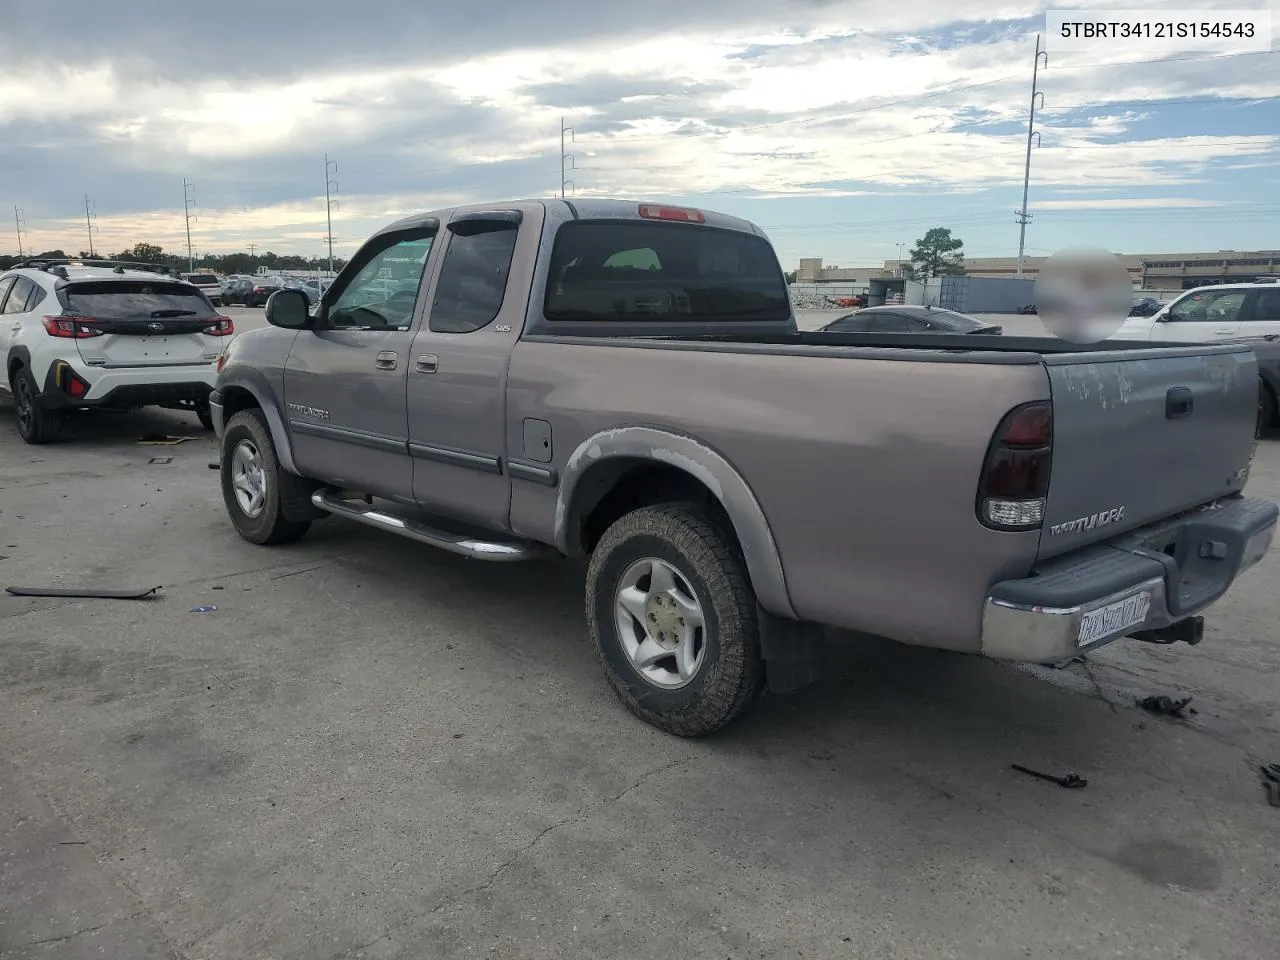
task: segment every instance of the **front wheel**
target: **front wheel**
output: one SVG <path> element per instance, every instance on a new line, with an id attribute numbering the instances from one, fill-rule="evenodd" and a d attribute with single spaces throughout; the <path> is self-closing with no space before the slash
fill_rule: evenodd
<path id="1" fill-rule="evenodd" d="M 651 725 L 678 736 L 695 737 L 710 734 L 744 714 L 761 690 L 764 676 L 755 599 L 730 530 L 719 517 L 693 504 L 665 504 L 636 510 L 610 525 L 592 554 L 587 576 L 586 601 L 590 634 L 608 683 L 629 710 Z"/>
<path id="2" fill-rule="evenodd" d="M 16 410 L 19 434 L 27 444 L 38 445 L 56 442 L 61 436 L 65 420 L 63 414 L 45 409 L 38 400 L 39 390 L 35 379 L 26 367 L 18 367 L 11 378 L 10 383 Z"/>
<path id="3" fill-rule="evenodd" d="M 311 522 L 287 520 L 283 514 L 281 494 L 282 474 L 269 430 L 260 411 L 250 409 L 235 414 L 228 423 L 223 436 L 221 454 L 221 482 L 225 506 L 232 524 L 244 539 L 261 545 L 275 545 L 297 540 L 307 532 Z"/>

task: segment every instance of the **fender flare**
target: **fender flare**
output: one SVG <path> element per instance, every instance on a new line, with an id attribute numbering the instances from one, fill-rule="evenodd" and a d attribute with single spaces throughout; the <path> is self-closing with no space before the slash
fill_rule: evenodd
<path id="1" fill-rule="evenodd" d="M 31 369 L 31 360 L 29 349 L 25 346 L 14 346 L 9 349 L 8 354 L 5 359 L 5 369 L 0 372 L 4 377 L 7 384 L 9 376 L 15 360 L 19 361 L 21 365 Z"/>
<path id="2" fill-rule="evenodd" d="M 610 458 L 627 458 L 645 460 L 675 467 L 702 483 L 725 509 L 737 536 L 759 604 L 767 611 L 788 619 L 796 619 L 777 546 L 764 512 L 746 480 L 728 460 L 716 450 L 691 437 L 651 427 L 631 426 L 602 431 L 581 442 L 571 455 L 561 473 L 555 513 L 554 537 L 557 548 L 563 553 L 570 553 L 570 542 L 581 522 L 574 501 L 577 485 L 591 467 Z"/>
<path id="3" fill-rule="evenodd" d="M 226 381 L 221 378 L 215 389 L 221 399 L 212 401 L 224 403 L 228 391 L 243 390 L 253 396 L 264 415 L 276 452 L 277 459 L 281 467 L 291 474 L 300 475 L 293 459 L 289 433 L 271 391 L 264 385 L 258 384 L 242 375 Z"/>

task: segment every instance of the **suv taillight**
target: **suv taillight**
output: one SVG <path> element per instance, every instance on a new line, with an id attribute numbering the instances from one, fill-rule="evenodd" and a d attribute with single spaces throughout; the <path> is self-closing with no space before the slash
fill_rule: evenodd
<path id="1" fill-rule="evenodd" d="M 980 479 L 977 502 L 978 519 L 986 526 L 1001 530 L 1028 530 L 1040 527 L 1044 519 L 1049 484 L 1052 453 L 1052 404 L 1048 400 L 1021 405 L 1008 412 L 1001 421 L 988 448 Z"/>
<path id="2" fill-rule="evenodd" d="M 85 339 L 104 335 L 103 331 L 86 325 L 90 318 L 75 316 L 45 316 L 42 321 L 44 328 L 49 335 L 60 338 L 77 339 Z"/>
<path id="3" fill-rule="evenodd" d="M 224 316 L 216 316 L 212 324 L 204 328 L 203 332 L 207 335 L 219 337 L 226 336 L 231 336 L 234 332 L 234 326 L 232 318 Z"/>

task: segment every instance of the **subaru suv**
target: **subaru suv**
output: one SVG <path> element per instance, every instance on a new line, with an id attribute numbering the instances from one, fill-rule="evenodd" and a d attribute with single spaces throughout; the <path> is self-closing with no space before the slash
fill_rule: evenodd
<path id="1" fill-rule="evenodd" d="M 67 413 L 80 409 L 130 410 L 146 406 L 191 410 L 206 429 L 212 428 L 208 398 L 216 377 L 215 365 L 234 333 L 233 320 L 219 314 L 198 287 L 169 275 L 165 267 L 112 261 L 61 259 L 27 260 L 0 274 L 0 360 L 4 364 L 0 390 L 12 393 L 20 435 L 27 443 L 40 444 L 59 440 Z"/>

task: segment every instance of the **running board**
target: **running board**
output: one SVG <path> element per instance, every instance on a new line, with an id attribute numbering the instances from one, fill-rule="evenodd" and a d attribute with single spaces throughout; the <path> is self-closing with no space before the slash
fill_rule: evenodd
<path id="1" fill-rule="evenodd" d="M 550 548 L 529 541 L 481 539 L 467 534 L 451 532 L 434 527 L 419 519 L 399 516 L 360 500 L 343 499 L 336 491 L 329 489 L 315 492 L 311 498 L 312 505 L 331 514 L 347 518 L 421 542 L 452 553 L 479 560 L 504 562 L 537 559 L 550 555 Z"/>

